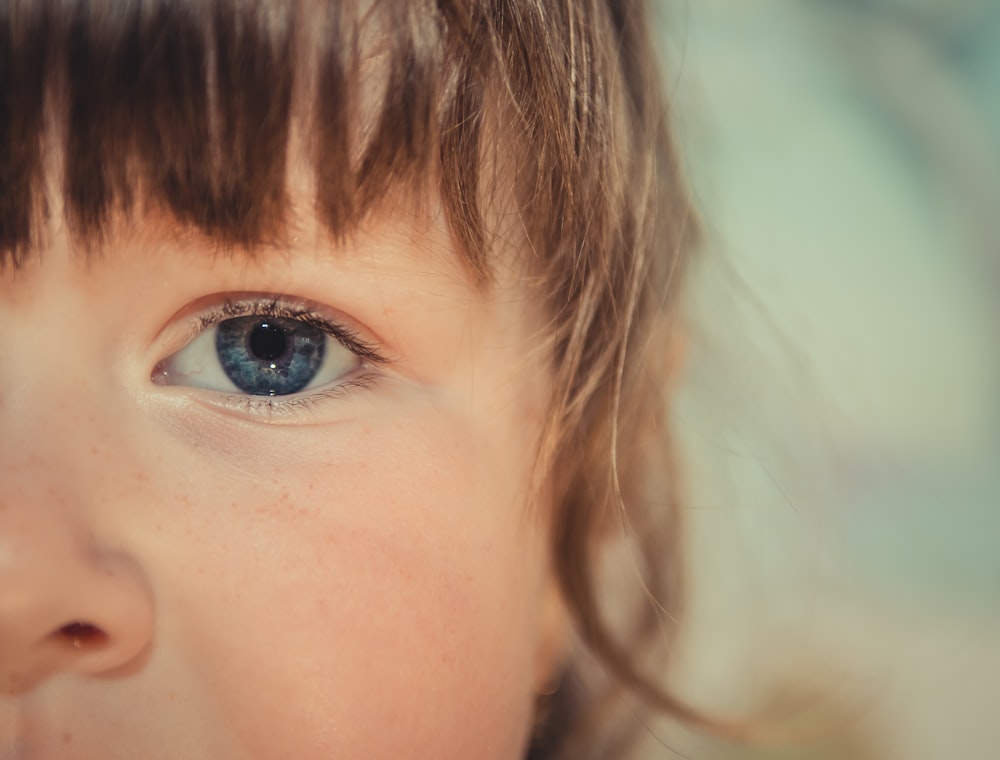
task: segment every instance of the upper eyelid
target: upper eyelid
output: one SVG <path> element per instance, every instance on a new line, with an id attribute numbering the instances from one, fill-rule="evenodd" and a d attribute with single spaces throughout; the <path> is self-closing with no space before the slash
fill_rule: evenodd
<path id="1" fill-rule="evenodd" d="M 394 360 L 359 336 L 356 330 L 346 325 L 342 321 L 323 314 L 322 308 L 292 296 L 247 294 L 243 296 L 233 294 L 221 297 L 221 303 L 198 310 L 196 318 L 197 328 L 193 330 L 185 344 L 204 331 L 228 319 L 257 315 L 298 320 L 314 326 L 330 336 L 344 347 L 361 358 L 374 364 L 389 364 Z"/>

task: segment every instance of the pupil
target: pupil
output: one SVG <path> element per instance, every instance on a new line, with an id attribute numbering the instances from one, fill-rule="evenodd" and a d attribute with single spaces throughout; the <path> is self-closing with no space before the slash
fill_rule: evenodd
<path id="1" fill-rule="evenodd" d="M 262 322 L 254 328 L 249 338 L 249 346 L 254 355 L 260 359 L 270 361 L 283 355 L 287 349 L 287 339 L 285 330 L 267 322 Z"/>

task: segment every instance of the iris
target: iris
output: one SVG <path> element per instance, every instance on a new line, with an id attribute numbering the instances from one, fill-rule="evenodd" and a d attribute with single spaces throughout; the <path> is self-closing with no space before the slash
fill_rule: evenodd
<path id="1" fill-rule="evenodd" d="M 227 376 L 242 392 L 253 395 L 274 396 L 294 394 L 306 387 L 317 375 L 324 361 L 327 336 L 323 330 L 300 320 L 257 315 L 223 320 L 217 326 L 215 346 L 220 363 Z"/>

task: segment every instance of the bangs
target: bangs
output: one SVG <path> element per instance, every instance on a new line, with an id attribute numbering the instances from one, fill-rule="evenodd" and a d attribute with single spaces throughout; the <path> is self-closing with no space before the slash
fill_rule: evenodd
<path id="1" fill-rule="evenodd" d="M 245 0 L 13 0 L 0 5 L 0 263 L 18 265 L 42 247 L 56 193 L 73 239 L 89 248 L 100 244 L 115 214 L 154 211 L 224 244 L 249 248 L 282 240 L 289 211 L 288 165 L 303 158 L 290 155 L 294 132 L 315 181 L 314 212 L 334 238 L 344 235 L 393 189 L 408 184 L 422 191 L 431 176 L 437 179 L 452 229 L 476 270 L 483 274 L 482 225 L 477 200 L 482 84 L 474 77 L 467 35 L 455 31 L 466 23 L 434 4 L 404 0 L 377 3 L 363 12 L 353 3 L 319 2 L 262 3 Z"/>

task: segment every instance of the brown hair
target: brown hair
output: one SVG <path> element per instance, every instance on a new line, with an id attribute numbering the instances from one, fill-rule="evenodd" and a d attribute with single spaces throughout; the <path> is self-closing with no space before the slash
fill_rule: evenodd
<path id="1" fill-rule="evenodd" d="M 286 182 L 292 131 L 301 128 L 316 181 L 315 209 L 332 235 L 347 234 L 395 189 L 422 189 L 432 178 L 472 277 L 488 288 L 493 268 L 489 211 L 496 195 L 512 191 L 526 235 L 531 281 L 545 301 L 555 382 L 541 469 L 551 477 L 553 562 L 584 651 L 608 672 L 602 688 L 576 689 L 575 664 L 549 704 L 531 756 L 620 756 L 627 731 L 614 707 L 625 692 L 678 717 L 697 718 L 649 677 L 644 652 L 669 640 L 661 628 L 677 617 L 680 563 L 677 490 L 665 421 L 663 357 L 679 281 L 693 236 L 692 216 L 668 134 L 666 109 L 643 3 L 633 0 L 378 0 L 365 4 L 295 0 L 261 3 L 236 0 L 7 0 L 0 9 L 0 262 L 17 268 L 45 243 L 51 156 L 61 156 L 60 189 L 66 220 L 77 240 L 99 242 L 114 214 L 152 208 L 229 246 L 248 248 L 281 238 L 290 200 Z M 598 601 L 603 547 L 617 523 L 635 539 L 644 583 L 667 614 L 650 604 L 637 606 L 624 626 L 612 626 Z M 514 146 L 492 161 L 499 140 Z"/>

